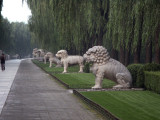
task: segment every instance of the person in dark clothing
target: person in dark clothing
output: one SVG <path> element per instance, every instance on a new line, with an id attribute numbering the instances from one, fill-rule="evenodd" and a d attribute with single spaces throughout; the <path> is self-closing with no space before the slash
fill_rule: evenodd
<path id="1" fill-rule="evenodd" d="M 1 61 L 1 68 L 3 72 L 5 69 L 5 56 L 2 52 L 2 56 L 0 57 Z"/>

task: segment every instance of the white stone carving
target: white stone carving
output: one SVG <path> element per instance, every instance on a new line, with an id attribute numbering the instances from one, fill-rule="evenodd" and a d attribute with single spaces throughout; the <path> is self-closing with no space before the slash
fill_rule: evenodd
<path id="1" fill-rule="evenodd" d="M 63 73 L 66 73 L 67 71 L 68 65 L 71 64 L 71 65 L 74 64 L 79 64 L 80 68 L 79 72 L 83 72 L 83 67 L 84 67 L 83 63 L 84 59 L 82 56 L 75 55 L 73 56 L 69 56 L 66 50 L 61 50 L 57 52 L 56 57 L 60 58 L 61 60 L 62 65 L 63 63 L 64 69 Z"/>
<path id="2" fill-rule="evenodd" d="M 50 58 L 46 55 L 48 54 L 45 54 L 44 57 L 44 64 L 46 64 L 47 60 L 48 59 Z"/>
<path id="3" fill-rule="evenodd" d="M 132 78 L 130 73 L 126 67 L 118 61 L 114 59 L 110 58 L 109 54 L 105 48 L 101 46 L 95 46 L 91 48 L 90 48 L 83 57 L 88 62 L 94 63 L 90 69 L 92 71 L 96 78 L 95 79 L 95 86 L 91 87 L 94 88 L 102 88 L 102 82 L 104 78 L 106 78 L 114 81 L 118 84 L 112 88 L 126 88 L 131 87 L 132 82 Z"/>
<path id="4" fill-rule="evenodd" d="M 32 55 L 33 53 L 33 58 L 39 60 L 39 61 L 43 61 L 44 59 L 45 54 L 46 54 L 45 50 L 36 48 L 32 50 L 34 51 L 33 52 Z"/>
<path id="5" fill-rule="evenodd" d="M 56 67 L 62 67 L 61 61 L 52 54 L 54 53 L 49 52 L 48 51 L 46 55 L 49 59 L 50 64 L 49 67 L 52 67 L 52 63 L 56 64 Z"/>
<path id="6" fill-rule="evenodd" d="M 37 52 L 38 48 L 34 48 L 32 54 L 34 59 L 37 58 Z"/>

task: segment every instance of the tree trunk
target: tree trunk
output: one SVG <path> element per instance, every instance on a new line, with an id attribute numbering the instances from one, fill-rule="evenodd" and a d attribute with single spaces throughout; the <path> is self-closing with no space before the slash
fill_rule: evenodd
<path id="1" fill-rule="evenodd" d="M 118 60 L 118 51 L 112 48 L 110 56 L 111 56 L 111 58 Z"/>
<path id="2" fill-rule="evenodd" d="M 97 44 L 98 45 L 102 45 L 103 41 L 103 27 L 102 27 L 97 39 L 98 39 Z"/>
<path id="3" fill-rule="evenodd" d="M 121 46 L 120 49 L 120 56 L 119 54 L 120 62 L 123 64 L 125 64 L 125 56 L 124 47 Z"/>
<path id="4" fill-rule="evenodd" d="M 142 11 L 142 14 L 139 19 L 140 19 L 140 23 L 139 34 L 138 39 L 137 48 L 135 49 L 134 58 L 134 63 L 140 63 L 140 59 L 141 49 L 142 37 L 143 23 L 144 11 Z"/>
<path id="5" fill-rule="evenodd" d="M 155 37 L 155 63 L 158 63 L 159 65 L 160 61 L 160 49 L 158 39 L 159 39 L 160 29 L 160 25 L 158 25 L 158 26 Z"/>
<path id="6" fill-rule="evenodd" d="M 136 51 L 134 53 L 134 63 L 140 63 L 140 49 L 136 49 Z"/>
<path id="7" fill-rule="evenodd" d="M 160 54 L 159 56 L 160 52 L 160 49 L 158 44 L 156 44 L 155 47 L 155 63 L 159 64 L 160 62 L 159 63 L 160 59 Z"/>
<path id="8" fill-rule="evenodd" d="M 149 40 L 149 42 L 147 42 L 146 47 L 146 63 L 151 63 L 152 61 L 152 41 Z"/>
<path id="9" fill-rule="evenodd" d="M 130 61 L 130 49 L 127 49 L 125 53 L 125 66 L 128 66 Z"/>

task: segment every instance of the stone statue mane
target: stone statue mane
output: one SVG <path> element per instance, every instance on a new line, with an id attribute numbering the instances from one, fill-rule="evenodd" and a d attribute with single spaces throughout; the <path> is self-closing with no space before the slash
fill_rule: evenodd
<path id="1" fill-rule="evenodd" d="M 95 46 L 91 48 L 90 48 L 83 57 L 88 62 L 92 62 L 93 64 L 91 68 L 90 69 L 96 77 L 95 80 L 95 86 L 91 87 L 94 88 L 102 88 L 102 82 L 104 78 L 106 78 L 114 81 L 118 84 L 113 88 L 126 88 L 131 87 L 132 79 L 131 75 L 127 68 L 122 64 L 118 61 L 111 58 L 110 58 L 109 54 L 105 48 L 101 46 Z"/>
<path id="2" fill-rule="evenodd" d="M 54 53 L 48 52 L 47 51 L 46 57 L 50 58 L 49 59 L 50 64 L 49 67 L 52 67 L 52 63 L 56 64 L 56 67 L 62 67 L 61 61 L 52 54 Z"/>
<path id="3" fill-rule="evenodd" d="M 61 60 L 62 65 L 63 63 L 64 69 L 63 73 L 66 73 L 67 71 L 68 65 L 71 64 L 79 64 L 80 68 L 79 72 L 83 72 L 83 66 L 84 68 L 83 64 L 84 58 L 82 56 L 74 55 L 72 56 L 68 55 L 68 54 L 66 50 L 61 50 L 57 52 L 56 57 L 60 58 Z"/>

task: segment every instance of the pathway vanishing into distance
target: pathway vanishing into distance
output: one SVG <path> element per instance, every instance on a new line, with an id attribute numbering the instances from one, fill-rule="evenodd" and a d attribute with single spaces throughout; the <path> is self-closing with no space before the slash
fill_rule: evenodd
<path id="1" fill-rule="evenodd" d="M 7 98 L 9 92 L 14 79 L 16 74 L 19 67 L 19 65 L 21 61 L 22 60 L 10 60 L 6 61 L 6 69 L 5 71 L 1 71 L 1 65 L 0 68 L 0 114 Z"/>
<path id="2" fill-rule="evenodd" d="M 30 59 L 25 59 L 27 60 L 22 60 L 16 75 L 10 91 L 7 99 L 5 105 L 4 105 L 0 116 L 0 120 L 100 120 L 103 119 L 99 117 L 96 113 L 92 111 L 87 107 L 68 90 L 52 79 L 49 75 L 42 71 L 42 70 L 32 63 Z M 6 69 L 5 74 L 9 74 Z M 1 80 L 1 74 L 3 73 L 0 73 L 0 82 Z M 8 79 L 7 76 L 3 81 Z M 9 66 L 14 64 L 14 61 L 13 64 L 8 64 Z M 17 71 L 13 69 L 14 73 Z M 13 75 L 12 78 L 14 77 Z"/>

